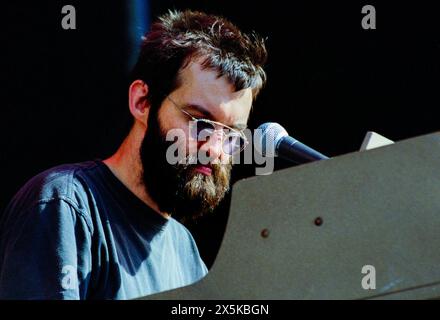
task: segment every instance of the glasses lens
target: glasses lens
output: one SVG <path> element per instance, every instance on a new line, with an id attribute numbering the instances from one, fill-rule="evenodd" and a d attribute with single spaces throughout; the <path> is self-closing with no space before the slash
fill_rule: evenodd
<path id="1" fill-rule="evenodd" d="M 202 120 L 198 120 L 196 121 L 195 122 L 196 130 L 193 130 L 195 136 L 193 136 L 194 139 L 199 140 L 206 141 L 206 139 L 214 133 L 215 129 L 214 125 L 208 122 Z"/>
<path id="2" fill-rule="evenodd" d="M 246 144 L 246 141 L 239 133 L 231 132 L 225 137 L 223 145 L 223 151 L 227 154 L 232 155 L 239 152 L 243 150 Z"/>

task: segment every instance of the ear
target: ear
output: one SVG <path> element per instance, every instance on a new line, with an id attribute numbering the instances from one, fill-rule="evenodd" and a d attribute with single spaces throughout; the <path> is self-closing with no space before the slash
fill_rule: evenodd
<path id="1" fill-rule="evenodd" d="M 129 108 L 131 113 L 135 119 L 135 120 L 141 122 L 145 126 L 147 126 L 148 116 L 150 108 L 150 105 L 147 99 L 148 91 L 148 85 L 141 80 L 136 80 L 129 86 Z"/>

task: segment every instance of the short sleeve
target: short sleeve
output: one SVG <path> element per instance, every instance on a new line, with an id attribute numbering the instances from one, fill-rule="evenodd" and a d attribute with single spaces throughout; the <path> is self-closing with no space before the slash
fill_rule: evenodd
<path id="1" fill-rule="evenodd" d="M 0 237 L 0 299 L 83 299 L 87 297 L 91 268 L 91 228 L 85 217 L 79 212 L 67 201 L 59 199 L 52 199 L 48 201 L 43 201 L 24 212 L 6 212 L 10 218 L 4 223 Z"/>

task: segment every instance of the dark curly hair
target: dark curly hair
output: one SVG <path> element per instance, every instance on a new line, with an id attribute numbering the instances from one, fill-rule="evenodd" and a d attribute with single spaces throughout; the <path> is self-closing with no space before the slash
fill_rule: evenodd
<path id="1" fill-rule="evenodd" d="M 139 57 L 131 75 L 130 82 L 139 79 L 143 80 L 149 87 L 148 100 L 153 108 L 158 108 L 165 96 L 180 86 L 178 72 L 195 59 L 201 59 L 203 68 L 217 71 L 219 77 L 226 76 L 237 91 L 246 88 L 252 88 L 254 100 L 267 79 L 263 67 L 267 58 L 267 53 L 263 39 L 254 34 L 246 34 L 242 32 L 233 24 L 224 18 L 195 11 L 185 10 L 187 11 L 171 11 L 159 17 L 158 21 L 152 24 L 150 31 L 143 38 Z"/>

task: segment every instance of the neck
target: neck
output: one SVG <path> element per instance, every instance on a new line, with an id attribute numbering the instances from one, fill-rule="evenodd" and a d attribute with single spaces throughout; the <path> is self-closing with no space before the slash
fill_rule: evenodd
<path id="1" fill-rule="evenodd" d="M 109 158 L 103 161 L 117 178 L 133 193 L 146 204 L 159 214 L 168 219 L 171 215 L 160 211 L 156 202 L 152 199 L 148 193 L 142 178 L 143 173 L 142 168 L 142 164 L 139 152 L 145 131 L 145 126 L 136 121 L 132 129 L 119 148 L 116 153 Z"/>

